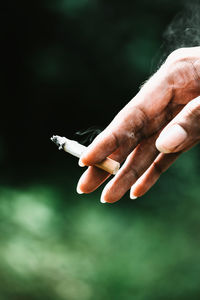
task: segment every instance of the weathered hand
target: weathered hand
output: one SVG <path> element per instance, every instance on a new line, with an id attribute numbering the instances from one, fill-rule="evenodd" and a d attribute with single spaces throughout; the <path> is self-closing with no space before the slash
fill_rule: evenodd
<path id="1" fill-rule="evenodd" d="M 114 202 L 118 200 L 131 188 L 130 197 L 135 198 L 146 193 L 158 179 L 161 174 L 165 171 L 182 152 L 187 150 L 200 141 L 200 96 L 200 54 L 200 47 L 195 47 L 191 48 L 183 48 L 176 50 L 168 57 L 166 61 L 156 73 L 146 82 L 139 92 L 117 115 L 109 125 L 93 142 L 88 148 L 81 158 L 81 163 L 89 167 L 81 177 L 78 184 L 77 192 L 89 193 L 93 191 L 105 181 L 109 175 L 104 171 L 97 169 L 94 165 L 108 156 L 120 162 L 126 161 L 120 170 L 106 186 L 103 191 L 101 198 L 101 202 Z"/>

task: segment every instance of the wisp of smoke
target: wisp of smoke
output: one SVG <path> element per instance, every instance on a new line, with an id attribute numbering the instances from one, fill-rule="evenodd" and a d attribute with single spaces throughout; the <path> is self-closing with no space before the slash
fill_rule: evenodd
<path id="1" fill-rule="evenodd" d="M 200 1 L 193 1 L 186 4 L 185 8 L 182 12 L 178 13 L 169 25 L 163 35 L 164 39 L 164 43 L 162 47 L 164 52 L 160 62 L 161 65 L 166 58 L 173 50 L 184 47 L 189 47 L 200 46 Z M 82 144 L 91 143 L 93 140 L 102 130 L 95 127 L 91 127 L 86 130 L 82 130 L 75 133 L 83 138 L 79 140 Z"/>
<path id="2" fill-rule="evenodd" d="M 96 127 L 91 127 L 85 130 L 77 131 L 76 134 L 77 135 L 81 137 L 80 142 L 83 144 L 87 144 L 91 143 L 98 134 L 101 133 L 102 130 Z"/>
<path id="3" fill-rule="evenodd" d="M 176 16 L 172 21 L 166 30 L 163 35 L 165 40 L 164 45 L 165 49 L 165 58 L 174 50 L 178 48 L 200 46 L 200 1 L 192 1 L 186 4 L 185 9 Z"/>

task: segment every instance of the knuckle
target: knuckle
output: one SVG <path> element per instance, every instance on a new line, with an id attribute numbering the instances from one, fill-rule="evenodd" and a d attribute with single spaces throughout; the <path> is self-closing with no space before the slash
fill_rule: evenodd
<path id="1" fill-rule="evenodd" d="M 197 79 L 199 82 L 200 78 L 200 59 L 199 59 L 195 61 L 193 65 L 194 68 L 196 72 Z"/>
<path id="2" fill-rule="evenodd" d="M 152 165 L 153 165 L 153 168 L 158 175 L 160 176 L 163 172 L 163 170 L 161 166 L 158 162 L 154 161 Z"/>
<path id="3" fill-rule="evenodd" d="M 116 148 L 118 148 L 120 145 L 120 143 L 118 135 L 113 131 L 112 132 L 111 130 L 110 135 Z"/>
<path id="4" fill-rule="evenodd" d="M 187 57 L 188 52 L 188 48 L 179 48 L 175 50 L 171 53 L 169 55 L 166 60 L 166 63 L 172 63 L 177 62 L 183 60 Z"/>
<path id="5" fill-rule="evenodd" d="M 138 180 L 140 176 L 140 172 L 137 170 L 135 170 L 137 169 L 133 167 L 130 169 L 132 177 L 133 178 L 136 180 Z"/>

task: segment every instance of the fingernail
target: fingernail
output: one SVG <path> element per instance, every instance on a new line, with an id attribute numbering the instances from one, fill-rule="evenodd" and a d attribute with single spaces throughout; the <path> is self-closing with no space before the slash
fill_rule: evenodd
<path id="1" fill-rule="evenodd" d="M 78 184 L 76 191 L 77 190 L 78 195 L 79 194 L 83 194 L 83 193 L 80 188 Z"/>
<path id="2" fill-rule="evenodd" d="M 82 161 L 80 157 L 78 164 L 80 167 L 84 167 L 85 165 Z"/>
<path id="3" fill-rule="evenodd" d="M 135 196 L 133 190 L 133 186 L 136 186 L 134 185 L 133 185 L 130 191 L 130 199 L 133 200 L 137 199 L 137 196 Z"/>
<path id="4" fill-rule="evenodd" d="M 170 128 L 163 131 L 158 138 L 156 142 L 156 146 L 159 151 L 165 153 L 169 153 L 173 151 L 174 150 L 185 141 L 187 137 L 187 133 L 180 125 L 176 124 Z"/>
<path id="5" fill-rule="evenodd" d="M 130 194 L 130 199 L 133 200 L 137 199 L 138 197 L 133 194 Z"/>
<path id="6" fill-rule="evenodd" d="M 100 201 L 102 203 L 106 203 L 106 201 L 105 201 L 103 196 L 101 196 Z"/>

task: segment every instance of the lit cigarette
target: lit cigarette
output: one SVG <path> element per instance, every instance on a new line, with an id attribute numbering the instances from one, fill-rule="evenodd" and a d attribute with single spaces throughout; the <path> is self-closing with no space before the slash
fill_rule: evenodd
<path id="1" fill-rule="evenodd" d="M 80 144 L 76 141 L 68 139 L 64 137 L 62 137 L 56 135 L 55 137 L 54 135 L 51 139 L 59 148 L 59 150 L 63 149 L 64 151 L 69 153 L 76 157 L 80 158 L 83 153 L 87 148 L 86 146 Z M 116 174 L 120 167 L 120 166 L 119 162 L 116 161 L 107 157 L 106 159 L 101 162 L 97 164 L 95 164 L 95 166 L 106 171 L 107 172 L 111 174 Z"/>

